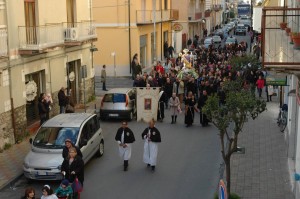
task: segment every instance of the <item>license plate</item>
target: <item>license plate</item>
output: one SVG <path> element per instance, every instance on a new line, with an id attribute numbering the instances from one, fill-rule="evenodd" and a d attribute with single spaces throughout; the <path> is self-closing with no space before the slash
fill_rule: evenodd
<path id="1" fill-rule="evenodd" d="M 48 175 L 47 172 L 48 171 L 39 171 L 38 170 L 37 175 L 43 176 Z"/>
<path id="2" fill-rule="evenodd" d="M 120 115 L 116 114 L 109 114 L 110 117 L 118 117 Z"/>

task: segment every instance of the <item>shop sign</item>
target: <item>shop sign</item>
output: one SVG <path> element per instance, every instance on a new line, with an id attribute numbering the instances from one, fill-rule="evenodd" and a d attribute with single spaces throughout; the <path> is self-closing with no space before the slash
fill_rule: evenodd
<path id="1" fill-rule="evenodd" d="M 181 31 L 183 28 L 183 26 L 181 24 L 177 23 L 173 24 L 173 25 L 172 29 L 177 32 Z"/>

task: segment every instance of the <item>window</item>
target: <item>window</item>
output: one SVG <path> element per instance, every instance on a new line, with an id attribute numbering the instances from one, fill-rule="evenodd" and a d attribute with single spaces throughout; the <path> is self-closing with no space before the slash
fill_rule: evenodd
<path id="1" fill-rule="evenodd" d="M 24 0 L 25 16 L 26 35 L 27 43 L 32 44 L 37 44 L 36 26 L 36 21 L 35 4 L 35 0 Z"/>

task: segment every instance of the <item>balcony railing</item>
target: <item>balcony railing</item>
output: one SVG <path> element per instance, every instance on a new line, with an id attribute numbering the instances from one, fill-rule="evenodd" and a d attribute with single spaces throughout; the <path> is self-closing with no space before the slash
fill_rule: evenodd
<path id="1" fill-rule="evenodd" d="M 292 44 L 290 44 L 290 36 L 286 32 L 280 28 L 280 23 L 285 22 L 292 32 L 299 32 L 300 22 L 299 18 L 300 14 L 300 8 L 269 7 L 265 7 L 267 8 L 263 8 L 262 19 L 262 43 L 262 63 L 263 67 L 270 68 L 276 68 L 279 70 L 292 69 L 290 70 L 300 69 L 300 50 L 294 48 Z"/>
<path id="2" fill-rule="evenodd" d="M 64 23 L 64 37 L 66 42 L 80 42 L 86 40 L 92 39 L 96 39 L 97 38 L 96 29 L 93 22 L 87 21 L 83 21 L 85 22 L 68 23 Z"/>
<path id="3" fill-rule="evenodd" d="M 0 57 L 6 57 L 8 56 L 7 41 L 8 37 L 7 36 L 7 29 L 5 28 L 0 28 Z"/>
<path id="4" fill-rule="evenodd" d="M 149 10 L 137 10 L 136 12 L 136 16 L 137 24 L 148 24 L 167 21 L 171 21 L 178 20 L 179 18 L 179 12 L 180 11 L 171 9 L 172 10 L 155 10 L 157 11 Z"/>
<path id="5" fill-rule="evenodd" d="M 63 29 L 63 25 L 61 24 L 51 24 L 47 25 L 30 27 L 23 26 L 19 26 L 19 46 L 20 50 L 42 50 L 48 48 L 53 47 L 64 44 Z"/>

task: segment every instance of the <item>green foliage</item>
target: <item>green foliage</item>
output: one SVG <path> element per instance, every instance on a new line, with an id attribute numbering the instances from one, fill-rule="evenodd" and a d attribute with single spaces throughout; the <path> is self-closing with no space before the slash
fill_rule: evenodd
<path id="1" fill-rule="evenodd" d="M 229 62 L 232 68 L 232 71 L 239 71 L 244 70 L 242 71 L 247 72 L 249 70 L 255 71 L 261 68 L 261 63 L 257 60 L 256 56 L 252 55 L 246 55 L 248 56 L 240 57 L 236 56 L 236 57 L 231 58 Z"/>
<path id="2" fill-rule="evenodd" d="M 238 195 L 234 193 L 230 193 L 230 195 L 228 199 L 240 199 L 242 198 Z M 216 193 L 215 192 L 214 199 L 218 199 L 218 194 Z"/>
<path id="3" fill-rule="evenodd" d="M 5 150 L 9 150 L 7 149 L 11 148 L 12 145 L 9 143 L 5 143 L 4 147 L 2 148 Z"/>
<path id="4" fill-rule="evenodd" d="M 93 101 L 97 98 L 96 97 L 95 95 L 91 95 L 88 100 L 88 103 Z"/>

